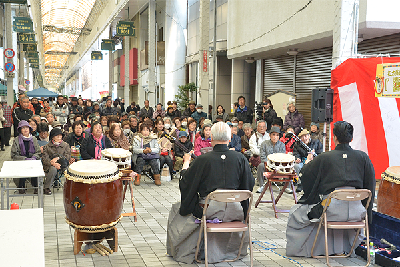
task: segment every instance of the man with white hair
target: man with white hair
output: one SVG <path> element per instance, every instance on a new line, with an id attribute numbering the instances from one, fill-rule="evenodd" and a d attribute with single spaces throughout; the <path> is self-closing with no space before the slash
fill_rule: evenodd
<path id="1" fill-rule="evenodd" d="M 248 190 L 252 191 L 254 186 L 254 180 L 247 159 L 240 153 L 228 149 L 228 144 L 231 138 L 231 129 L 225 122 L 218 122 L 211 127 L 211 143 L 214 149 L 210 152 L 199 156 L 189 165 L 191 156 L 188 154 L 184 154 L 184 161 L 179 184 L 181 195 L 181 202 L 173 205 L 169 215 L 167 237 L 167 253 L 177 261 L 189 263 L 193 262 L 199 231 L 199 224 L 196 226 L 194 222 L 195 218 L 201 218 L 203 213 L 204 201 L 208 194 L 217 189 L 244 190 Z M 235 233 L 208 233 L 208 262 L 213 263 L 222 261 L 228 258 L 230 253 L 237 253 L 240 243 L 241 234 Z M 207 218 L 223 220 L 226 222 L 238 220 L 243 221 L 248 209 L 248 200 L 241 203 L 226 203 L 211 201 L 207 210 Z M 246 242 L 242 248 L 242 255 L 247 254 L 247 247 Z"/>
<path id="2" fill-rule="evenodd" d="M 270 140 L 270 136 L 267 132 L 267 125 L 265 121 L 260 119 L 257 123 L 257 129 L 255 133 L 253 134 L 249 140 L 249 144 L 251 152 L 252 152 L 252 156 L 249 161 L 251 162 L 253 166 L 257 167 L 261 161 L 259 155 L 260 157 L 260 147 L 263 142 L 267 140 Z"/>

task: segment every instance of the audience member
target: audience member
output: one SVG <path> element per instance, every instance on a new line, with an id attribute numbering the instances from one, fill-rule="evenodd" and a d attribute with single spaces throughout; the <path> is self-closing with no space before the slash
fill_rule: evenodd
<path id="1" fill-rule="evenodd" d="M 311 122 L 310 129 L 310 136 L 312 140 L 318 139 L 321 143 L 322 145 L 324 137 L 324 133 L 320 131 L 319 127 L 319 123 Z"/>
<path id="2" fill-rule="evenodd" d="M 228 113 L 225 112 L 225 110 L 222 105 L 218 105 L 217 108 L 215 115 L 214 113 L 213 121 L 217 121 L 217 116 L 222 116 L 222 121 L 226 121 L 226 120 L 228 117 Z"/>
<path id="3" fill-rule="evenodd" d="M 67 118 L 70 112 L 69 113 L 69 108 L 67 104 L 64 101 L 64 97 L 61 95 L 60 94 L 57 98 L 57 103 L 53 106 L 54 114 L 57 117 L 61 124 L 63 124 L 67 123 Z"/>
<path id="4" fill-rule="evenodd" d="M 194 149 L 194 154 L 197 156 L 207 153 L 212 150 L 211 139 L 211 129 L 212 125 L 210 124 L 205 124 L 202 129 L 201 132 L 200 136 L 195 140 Z"/>
<path id="5" fill-rule="evenodd" d="M 245 156 L 249 160 L 252 154 L 249 144 L 249 141 L 252 135 L 252 130 L 253 130 L 250 123 L 247 123 L 243 125 L 243 127 L 245 135 L 244 134 L 241 138 L 241 151 Z"/>
<path id="6" fill-rule="evenodd" d="M 26 97 L 22 97 L 20 101 L 20 107 L 16 107 L 13 111 L 13 117 L 14 125 L 17 127 L 21 121 L 28 121 L 33 115 L 33 111 L 29 109 L 29 99 Z M 18 136 L 18 129 L 16 130 L 14 134 L 15 137 Z"/>
<path id="7" fill-rule="evenodd" d="M 197 112 L 193 112 L 191 115 L 192 118 L 196 120 L 197 124 L 199 124 L 200 117 L 201 118 L 202 118 L 206 119 L 207 117 L 207 113 L 203 112 L 203 106 L 202 104 L 198 104 L 196 107 Z"/>
<path id="8" fill-rule="evenodd" d="M 67 134 L 64 138 L 64 142 L 68 144 L 70 147 L 71 151 L 71 155 L 70 164 L 71 164 L 76 161 L 81 160 L 82 160 L 81 152 L 83 140 L 85 139 L 86 135 L 84 131 L 84 125 L 82 121 L 78 120 L 79 121 L 75 121 L 72 125 L 72 132 Z"/>
<path id="9" fill-rule="evenodd" d="M 128 138 L 124 135 L 124 133 L 121 128 L 119 123 L 115 123 L 111 125 L 111 126 L 107 136 L 110 140 L 113 147 L 118 148 L 122 148 L 129 151 L 130 145 Z"/>
<path id="10" fill-rule="evenodd" d="M 82 159 L 86 160 L 87 159 L 101 159 L 101 151 L 107 148 L 111 148 L 112 146 L 110 139 L 104 135 L 103 134 L 102 126 L 101 126 L 99 122 L 95 122 L 91 127 L 91 132 L 89 136 L 83 139 L 81 148 L 80 152 L 81 152 Z"/>
<path id="11" fill-rule="evenodd" d="M 245 123 L 252 123 L 253 121 L 253 110 L 249 107 L 245 105 L 245 97 L 243 96 L 239 96 L 238 99 L 239 107 L 235 110 L 234 115 L 234 117 L 237 117 L 239 121 L 243 121 Z"/>
<path id="12" fill-rule="evenodd" d="M 195 101 L 191 100 L 188 104 L 188 108 L 184 110 L 184 111 L 182 115 L 182 116 L 187 117 L 191 117 L 191 116 L 195 111 L 196 113 L 195 105 L 196 105 Z"/>
<path id="13" fill-rule="evenodd" d="M 260 147 L 263 142 L 267 140 L 270 140 L 270 135 L 266 132 L 267 126 L 266 127 L 266 122 L 262 120 L 258 121 L 257 122 L 257 128 L 256 132 L 252 135 L 249 141 L 249 143 L 250 149 L 252 153 L 252 157 L 249 160 L 251 164 L 255 167 L 259 167 L 257 166 L 261 163 L 260 154 Z"/>
<path id="14" fill-rule="evenodd" d="M 288 103 L 288 114 L 285 116 L 284 129 L 286 129 L 288 125 L 292 125 L 294 128 L 296 136 L 297 135 L 300 133 L 303 128 L 305 128 L 305 124 L 304 119 L 302 114 L 298 112 L 297 108 L 296 110 L 295 102 L 293 101 L 292 101 Z"/>
<path id="15" fill-rule="evenodd" d="M 153 108 L 149 106 L 149 101 L 147 100 L 144 101 L 144 106 L 140 111 L 140 119 L 143 119 L 147 117 L 148 118 L 153 118 L 153 112 L 154 112 Z"/>
<path id="16" fill-rule="evenodd" d="M 266 98 L 263 103 L 266 105 L 263 105 L 263 119 L 266 121 L 267 125 L 267 131 L 269 132 L 272 126 L 272 123 L 277 117 L 276 111 L 273 108 L 273 107 L 272 103 L 270 99 Z"/>

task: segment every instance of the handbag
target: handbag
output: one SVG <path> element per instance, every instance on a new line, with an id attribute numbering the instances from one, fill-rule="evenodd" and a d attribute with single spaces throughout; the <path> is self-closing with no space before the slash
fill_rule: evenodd
<path id="1" fill-rule="evenodd" d="M 144 159 L 144 160 L 159 159 L 159 157 L 160 157 L 158 153 L 152 152 L 150 153 L 146 153 L 148 154 L 142 153 L 138 155 Z M 141 147 L 144 148 L 143 145 L 143 137 L 141 140 Z"/>

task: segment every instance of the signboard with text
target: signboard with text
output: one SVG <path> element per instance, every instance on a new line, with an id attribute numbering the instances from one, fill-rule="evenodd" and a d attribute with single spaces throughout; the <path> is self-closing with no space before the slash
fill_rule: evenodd
<path id="1" fill-rule="evenodd" d="M 38 69 L 39 68 L 39 64 L 35 64 L 34 63 L 30 64 L 30 67 L 33 68 Z"/>
<path id="2" fill-rule="evenodd" d="M 35 64 L 39 64 L 39 59 L 37 58 L 30 58 L 29 61 L 29 63 Z"/>
<path id="3" fill-rule="evenodd" d="M 38 52 L 26 52 L 26 58 L 39 58 Z"/>
<path id="4" fill-rule="evenodd" d="M 16 32 L 25 33 L 29 33 L 33 32 L 33 24 L 32 20 L 28 17 L 15 17 L 14 19 L 13 26 L 13 30 Z"/>
<path id="5" fill-rule="evenodd" d="M 119 21 L 116 27 L 118 37 L 119 36 L 135 36 L 135 30 L 134 23 L 131 21 Z"/>
<path id="6" fill-rule="evenodd" d="M 102 39 L 101 48 L 101 50 L 115 50 L 115 41 L 111 39 Z"/>
<path id="7" fill-rule="evenodd" d="M 19 34 L 18 35 L 18 42 L 24 44 L 34 44 L 36 43 L 35 38 L 35 34 L 29 34 L 21 33 Z"/>
<path id="8" fill-rule="evenodd" d="M 34 44 L 23 44 L 23 51 L 30 52 L 37 52 L 37 45 L 36 43 Z"/>
<path id="9" fill-rule="evenodd" d="M 103 55 L 101 51 L 92 51 L 91 54 L 91 60 L 103 60 Z"/>
<path id="10" fill-rule="evenodd" d="M 398 63 L 378 64 L 376 68 L 375 91 L 375 97 L 389 97 L 400 98 L 400 62 Z"/>

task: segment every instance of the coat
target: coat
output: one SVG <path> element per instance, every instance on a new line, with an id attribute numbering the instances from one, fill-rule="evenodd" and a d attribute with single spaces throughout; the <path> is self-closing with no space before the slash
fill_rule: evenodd
<path id="1" fill-rule="evenodd" d="M 207 113 L 203 112 L 199 113 L 197 111 L 193 113 L 192 112 L 191 116 L 194 120 L 195 119 L 197 124 L 199 124 L 199 120 L 203 117 L 207 119 Z"/>
<path id="2" fill-rule="evenodd" d="M 275 110 L 273 108 L 269 108 L 269 109 L 265 111 L 263 115 L 263 119 L 266 121 L 267 125 L 267 131 L 269 131 L 271 127 L 271 125 L 274 119 L 277 118 L 277 114 Z"/>
<path id="3" fill-rule="evenodd" d="M 294 128 L 295 134 L 297 135 L 301 132 L 302 128 L 305 128 L 305 124 L 304 119 L 302 114 L 298 112 L 297 108 L 294 113 L 289 112 L 285 117 L 285 120 L 283 128 L 286 130 L 289 125 L 293 126 Z"/>
<path id="4" fill-rule="evenodd" d="M 231 138 L 231 140 L 228 145 L 228 148 L 235 148 L 235 151 L 240 152 L 241 152 L 241 141 L 240 137 L 234 134 L 233 134 Z"/>
<path id="5" fill-rule="evenodd" d="M 183 158 L 183 157 L 186 152 L 185 152 L 180 148 L 181 147 L 175 144 L 175 148 L 174 153 L 175 151 L 175 157 L 179 157 Z M 182 144 L 182 145 L 186 147 L 188 151 L 191 151 L 193 148 L 193 144 L 188 139 L 186 142 Z"/>
<path id="6" fill-rule="evenodd" d="M 82 145 L 80 150 L 82 158 L 82 159 L 86 160 L 87 159 L 94 159 L 95 157 L 95 141 L 92 135 L 93 134 L 90 134 L 83 140 Z M 112 145 L 110 139 L 103 134 L 102 141 L 102 142 L 104 145 L 104 149 L 108 148 L 112 148 Z"/>
<path id="7" fill-rule="evenodd" d="M 13 111 L 13 118 L 14 124 L 18 125 L 19 122 L 23 120 L 27 121 L 34 115 L 32 110 L 28 109 L 25 110 L 20 107 L 16 107 Z"/>
<path id="8" fill-rule="evenodd" d="M 152 107 L 149 107 L 148 110 L 144 107 L 140 110 L 140 115 L 139 115 L 141 119 L 146 117 L 153 118 L 153 113 L 154 111 Z"/>
<path id="9" fill-rule="evenodd" d="M 5 121 L 4 114 L 4 110 L 2 109 L 0 109 L 0 128 L 4 128 L 3 124 L 4 124 L 6 120 Z"/>
<path id="10" fill-rule="evenodd" d="M 246 106 L 242 109 L 240 106 L 236 109 L 234 113 L 234 117 L 237 117 L 239 121 L 243 121 L 245 123 L 250 123 L 250 125 L 253 121 L 253 111 L 250 107 Z"/>
<path id="11" fill-rule="evenodd" d="M 192 112 L 190 109 L 191 108 L 186 108 L 188 109 L 185 109 L 182 115 L 184 117 L 191 117 L 191 116 L 194 112 L 198 112 L 197 111 L 195 108 Z"/>
<path id="12" fill-rule="evenodd" d="M 299 158 L 303 161 L 307 158 L 308 154 L 308 151 L 304 148 L 301 146 L 299 142 L 296 142 L 293 147 L 293 157 L 294 155 L 296 159 Z M 322 144 L 318 141 L 320 140 L 315 140 L 311 139 L 309 144 L 307 146 L 312 150 L 314 150 L 317 155 L 321 154 L 323 149 Z"/>
<path id="13" fill-rule="evenodd" d="M 276 153 L 285 153 L 286 151 L 285 146 L 281 141 L 277 141 L 277 142 L 274 146 L 271 140 L 266 140 L 261 144 L 260 151 L 260 158 L 262 162 L 267 162 L 267 159 L 268 155 Z"/>
<path id="14" fill-rule="evenodd" d="M 112 107 L 106 107 L 104 108 L 103 108 L 102 112 L 102 116 L 105 116 L 118 115 L 118 112 L 116 108 Z"/>
<path id="15" fill-rule="evenodd" d="M 201 148 L 209 147 L 213 146 L 211 144 L 211 139 L 206 140 L 202 137 L 200 136 L 195 140 L 194 149 L 194 153 L 196 156 L 200 156 L 202 154 L 201 152 Z"/>
<path id="16" fill-rule="evenodd" d="M 58 103 L 53 106 L 54 114 L 57 118 L 57 119 L 62 125 L 66 123 L 67 123 L 67 118 L 69 115 L 69 108 L 67 104 L 64 104 L 60 106 Z"/>
<path id="17" fill-rule="evenodd" d="M 138 154 L 142 154 L 144 149 L 143 148 L 141 141 L 141 136 L 140 138 L 137 134 L 133 139 L 132 148 L 132 153 L 138 155 Z M 155 135 L 154 138 L 149 142 L 152 154 L 153 153 L 160 153 L 160 149 L 157 138 Z"/>
<path id="18" fill-rule="evenodd" d="M 21 155 L 21 151 L 19 143 L 18 137 L 19 136 L 15 137 L 11 148 L 11 156 L 12 160 L 16 161 L 20 160 L 24 160 L 28 157 Z M 35 152 L 32 157 L 35 157 L 36 159 L 40 159 L 41 153 L 40 147 L 36 138 L 34 136 L 32 139 L 35 150 Z"/>
<path id="19" fill-rule="evenodd" d="M 51 166 L 50 162 L 53 158 L 58 157 L 64 157 L 69 161 L 71 157 L 71 153 L 70 146 L 65 142 L 61 142 L 60 146 L 56 146 L 51 140 L 50 142 L 46 144 L 43 148 L 42 160 L 43 168 L 45 172 L 48 172 Z"/>
<path id="20" fill-rule="evenodd" d="M 70 109 L 70 114 L 74 114 L 76 115 L 78 114 L 83 115 L 83 110 L 81 106 L 77 105 L 78 106 L 72 106 L 71 104 Z"/>

